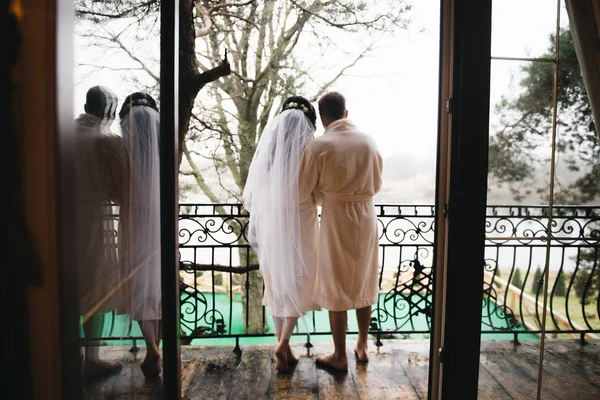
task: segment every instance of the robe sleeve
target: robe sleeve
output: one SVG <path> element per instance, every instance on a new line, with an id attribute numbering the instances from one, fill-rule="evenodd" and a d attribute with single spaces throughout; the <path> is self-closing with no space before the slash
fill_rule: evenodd
<path id="1" fill-rule="evenodd" d="M 310 202 L 319 204 L 323 197 L 317 187 L 319 176 L 319 171 L 317 161 L 309 147 L 304 150 L 300 163 L 299 173 L 298 192 L 299 202 L 302 203 L 310 201 Z"/>
<path id="2" fill-rule="evenodd" d="M 115 185 L 117 195 L 115 200 L 122 206 L 128 205 L 130 196 L 130 176 L 131 172 L 130 157 L 129 151 L 125 145 L 121 145 L 118 152 L 115 155 L 113 165 L 113 175 L 112 179 Z"/>
<path id="3" fill-rule="evenodd" d="M 374 185 L 375 193 L 379 192 L 382 186 L 383 163 L 381 154 L 378 151 L 377 156 L 377 168 Z"/>
<path id="4" fill-rule="evenodd" d="M 120 137 L 117 136 L 105 137 L 105 147 L 108 151 L 106 168 L 108 172 L 108 184 L 110 200 L 118 205 L 123 206 L 128 203 L 130 187 L 130 156 L 129 151 Z"/>

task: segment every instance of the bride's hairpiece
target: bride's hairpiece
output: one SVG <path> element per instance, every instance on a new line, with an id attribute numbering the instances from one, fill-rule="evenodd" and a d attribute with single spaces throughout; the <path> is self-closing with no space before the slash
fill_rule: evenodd
<path id="1" fill-rule="evenodd" d="M 314 108 L 311 104 L 309 100 L 301 96 L 291 96 L 286 99 L 281 108 L 281 112 L 294 109 L 301 110 L 309 120 L 314 127 L 316 127 L 316 113 Z"/>
<path id="2" fill-rule="evenodd" d="M 136 92 L 128 96 L 123 103 L 121 109 L 118 116 L 122 119 L 129 113 L 132 107 L 141 106 L 146 106 L 151 108 L 158 112 L 158 108 L 155 100 L 148 94 L 144 92 Z"/>
<path id="3" fill-rule="evenodd" d="M 297 109 L 301 110 L 305 113 L 308 113 L 309 109 L 305 105 L 296 103 L 297 102 L 291 102 L 287 104 L 285 108 L 286 110 L 291 109 Z"/>
<path id="4" fill-rule="evenodd" d="M 148 100 L 146 99 L 136 99 L 138 100 L 134 100 L 129 103 L 127 103 L 127 107 L 130 108 L 132 107 L 130 106 L 141 105 L 145 105 L 149 104 Z"/>

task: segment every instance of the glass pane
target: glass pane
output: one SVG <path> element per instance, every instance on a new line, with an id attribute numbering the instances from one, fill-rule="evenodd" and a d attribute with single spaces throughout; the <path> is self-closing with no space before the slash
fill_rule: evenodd
<path id="1" fill-rule="evenodd" d="M 524 62 L 492 60 L 490 104 L 490 143 L 484 278 L 483 288 L 481 360 L 478 392 L 483 399 L 497 394 L 500 398 L 533 398 L 537 389 L 537 369 L 540 346 L 539 334 L 543 317 L 541 276 L 545 266 L 546 254 L 545 239 L 548 223 L 547 193 L 549 182 L 551 148 L 553 64 L 541 62 Z"/>
<path id="2" fill-rule="evenodd" d="M 554 84 L 554 63 L 531 63 L 507 66 L 508 62 L 492 61 L 492 83 L 488 215 L 484 292 L 488 296 L 483 307 L 483 316 L 494 316 L 482 338 L 479 393 L 483 398 L 492 394 L 508 398 L 534 398 L 539 388 L 542 398 L 593 398 L 599 395 L 593 369 L 598 356 L 594 350 L 573 339 L 593 339 L 600 328 L 596 279 L 598 275 L 598 208 L 595 169 L 599 148 L 583 83 L 563 13 L 561 20 L 560 45 L 561 63 L 558 72 L 556 147 L 552 144 Z M 508 197 L 511 207 L 492 206 L 495 200 Z M 505 332 L 513 341 L 489 340 L 496 334 Z M 553 151 L 555 179 L 550 185 Z M 552 236 L 550 241 L 546 240 L 549 225 Z M 512 82 L 504 78 L 512 73 L 515 78 Z M 553 39 L 547 38 L 549 48 L 553 48 Z M 546 332 L 542 348 L 542 331 Z M 548 206 L 553 203 L 552 215 Z"/>
<path id="3" fill-rule="evenodd" d="M 581 398 L 593 398 L 599 396 L 595 377 L 587 373 L 597 365 L 595 352 L 591 346 L 583 346 L 587 342 L 596 340 L 600 331 L 600 308 L 599 289 L 600 285 L 599 242 L 598 232 L 600 228 L 598 217 L 600 213 L 600 200 L 597 182 L 600 165 L 597 155 L 600 145 L 592 122 L 591 111 L 581 73 L 577 63 L 563 63 L 559 69 L 558 108 L 558 120 L 554 191 L 554 205 L 548 287 L 546 338 L 544 353 L 544 392 L 557 394 L 559 387 L 569 385 L 572 395 Z M 572 42 L 566 41 L 561 47 L 565 52 L 572 51 Z M 564 369 L 566 359 L 569 369 Z"/>
<path id="4" fill-rule="evenodd" d="M 488 191 L 488 204 L 493 205 L 539 204 L 548 200 L 543 196 L 549 185 L 552 115 L 552 104 L 551 100 L 553 80 L 553 64 L 540 62 L 522 62 L 498 60 L 492 60 L 491 67 L 490 112 L 490 137 Z"/>
<path id="5" fill-rule="evenodd" d="M 160 16 L 158 3 L 151 3 L 141 8 L 131 8 L 130 3 L 83 1 L 75 2 L 76 14 L 74 44 L 74 97 L 77 217 L 75 247 L 81 324 L 80 329 L 85 397 L 148 395 L 160 391 L 161 355 L 161 298 L 160 185 L 159 136 Z"/>
<path id="6" fill-rule="evenodd" d="M 492 57 L 552 57 L 553 53 L 549 46 L 550 37 L 556 30 L 557 5 L 556 0 L 529 0 L 524 2 L 517 0 L 493 1 L 492 18 L 492 46 L 491 51 Z"/>

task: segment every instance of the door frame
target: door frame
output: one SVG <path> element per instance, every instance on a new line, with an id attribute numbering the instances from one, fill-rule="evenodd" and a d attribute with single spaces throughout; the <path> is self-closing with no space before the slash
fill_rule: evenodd
<path id="1" fill-rule="evenodd" d="M 430 345 L 429 399 L 477 399 L 478 390 L 483 284 L 489 133 L 490 70 L 491 60 L 491 24 L 492 0 L 441 0 L 440 25 L 440 73 L 438 139 L 438 157 L 436 179 L 436 269 L 434 295 L 434 320 Z"/>
<path id="2" fill-rule="evenodd" d="M 178 205 L 179 189 L 178 184 L 179 162 L 178 124 L 179 74 L 179 1 L 161 1 L 160 65 L 160 95 L 161 99 L 160 118 L 160 178 L 161 266 L 163 335 L 163 397 L 167 399 L 181 399 L 180 332 L 179 262 L 178 239 Z"/>

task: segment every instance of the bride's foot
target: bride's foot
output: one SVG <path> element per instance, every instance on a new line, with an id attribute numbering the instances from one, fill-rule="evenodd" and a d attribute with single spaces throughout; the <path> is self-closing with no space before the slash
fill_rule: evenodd
<path id="1" fill-rule="evenodd" d="M 274 353 L 275 354 L 276 362 L 275 366 L 276 370 L 283 372 L 287 372 L 288 366 L 288 360 L 289 344 L 281 340 L 277 346 Z"/>
<path id="2" fill-rule="evenodd" d="M 288 367 L 292 367 L 299 363 L 299 358 L 293 354 L 293 353 L 290 346 L 288 344 L 287 359 L 287 363 Z"/>
<path id="3" fill-rule="evenodd" d="M 157 378 L 161 372 L 160 356 L 152 355 L 148 354 L 140 366 L 144 375 L 146 379 L 150 379 Z"/>

